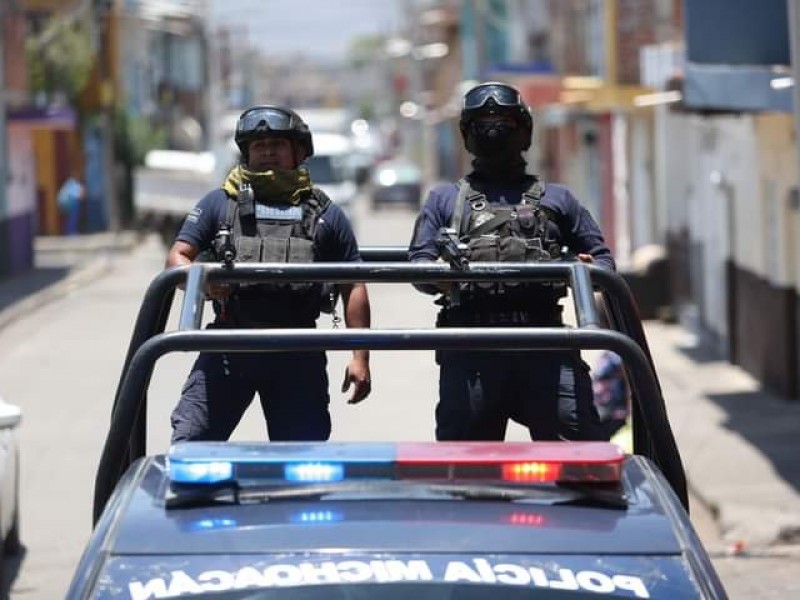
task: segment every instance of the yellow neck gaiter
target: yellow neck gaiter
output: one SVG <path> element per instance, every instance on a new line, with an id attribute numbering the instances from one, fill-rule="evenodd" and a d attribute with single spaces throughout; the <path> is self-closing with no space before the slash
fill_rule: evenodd
<path id="1" fill-rule="evenodd" d="M 237 197 L 241 185 L 246 183 L 250 185 L 253 191 L 256 201 L 266 204 L 297 204 L 313 190 L 308 169 L 302 166 L 292 170 L 278 169 L 273 169 L 263 172 L 251 171 L 239 164 L 230 171 L 222 187 L 229 196 Z"/>

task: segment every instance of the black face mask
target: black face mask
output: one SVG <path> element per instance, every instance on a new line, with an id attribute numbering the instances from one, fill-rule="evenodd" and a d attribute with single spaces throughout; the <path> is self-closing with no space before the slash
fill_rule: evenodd
<path id="1" fill-rule="evenodd" d="M 477 120 L 470 123 L 467 148 L 478 158 L 506 158 L 519 155 L 523 151 L 522 133 L 516 123 L 501 120 L 493 121 L 483 121 Z"/>

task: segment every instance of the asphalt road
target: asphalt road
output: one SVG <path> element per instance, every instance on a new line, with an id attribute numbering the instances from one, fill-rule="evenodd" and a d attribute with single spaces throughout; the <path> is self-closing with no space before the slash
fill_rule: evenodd
<path id="1" fill-rule="evenodd" d="M 165 249 L 152 237 L 129 255 L 113 258 L 113 268 L 106 276 L 22 318 L 0 332 L 0 390 L 6 398 L 22 407 L 24 418 L 20 434 L 22 453 L 22 535 L 26 553 L 4 565 L 6 597 L 21 600 L 62 598 L 90 532 L 95 470 L 107 429 L 111 403 L 141 298 L 149 281 L 162 267 Z M 370 398 L 358 406 L 346 405 L 346 395 L 338 391 L 348 353 L 329 353 L 334 440 L 432 440 L 437 376 L 431 352 L 375 352 L 372 359 L 373 392 Z M 718 537 L 711 515 L 700 510 L 696 501 L 693 518 L 709 548 L 732 598 L 780 598 L 797 589 L 800 556 L 790 548 L 756 556 L 727 554 L 729 549 Z M 169 355 L 159 362 L 151 384 L 148 424 L 148 452 L 166 450 L 169 434 L 169 415 L 193 359 L 192 355 Z M 374 327 L 401 327 L 433 322 L 435 310 L 429 299 L 402 284 L 371 285 Z M 388 210 L 373 214 L 362 209 L 355 212 L 359 240 L 364 245 L 407 244 L 414 217 L 408 212 Z M 232 439 L 265 439 L 263 420 L 254 402 Z M 512 425 L 508 439 L 527 439 L 524 430 Z M 330 327 L 330 319 L 322 318 L 321 327 Z"/>

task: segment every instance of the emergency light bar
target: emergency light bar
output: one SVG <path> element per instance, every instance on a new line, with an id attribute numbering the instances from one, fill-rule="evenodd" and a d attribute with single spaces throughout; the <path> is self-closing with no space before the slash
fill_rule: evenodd
<path id="1" fill-rule="evenodd" d="M 619 481 L 625 455 L 619 447 L 607 442 L 448 442 L 413 443 L 268 443 L 261 444 L 182 442 L 171 447 L 167 457 L 167 469 L 170 482 L 177 485 L 223 485 L 227 483 L 273 485 L 284 485 L 364 480 L 401 480 L 438 482 L 488 482 L 520 485 L 551 482 L 576 483 L 613 483 Z"/>

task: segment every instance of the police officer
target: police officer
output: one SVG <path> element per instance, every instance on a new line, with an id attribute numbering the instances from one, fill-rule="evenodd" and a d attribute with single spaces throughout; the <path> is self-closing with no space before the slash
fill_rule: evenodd
<path id="1" fill-rule="evenodd" d="M 304 161 L 314 154 L 312 135 L 306 123 L 294 111 L 278 106 L 255 106 L 242 113 L 236 125 L 235 140 L 241 152 L 242 162 L 233 168 L 222 187 L 207 194 L 188 215 L 168 254 L 167 266 L 188 265 L 204 251 L 215 250 L 218 259 L 234 257 L 239 262 L 361 261 L 352 227 L 344 213 L 320 190 L 314 187 Z M 192 368 L 171 418 L 174 440 L 227 440 L 258 391 L 270 441 L 320 441 L 329 439 L 331 428 L 326 357 L 324 352 L 289 352 L 263 354 L 201 353 Z M 330 299 L 331 290 L 318 284 L 300 283 L 274 283 L 243 286 L 211 285 L 207 293 L 214 301 L 215 319 L 210 328 L 281 327 L 314 327 L 324 303 Z M 367 329 L 370 325 L 370 305 L 364 283 L 339 286 L 343 301 L 346 326 Z M 354 386 L 348 403 L 359 403 L 370 394 L 369 353 L 356 350 L 346 369 L 342 392 Z"/>
<path id="2" fill-rule="evenodd" d="M 439 184 L 431 190 L 417 219 L 408 255 L 411 261 L 435 261 L 441 257 L 437 240 L 448 227 L 471 261 L 531 261 L 560 259 L 564 247 L 579 260 L 610 269 L 616 268 L 610 251 L 593 217 L 565 187 L 543 182 L 539 177 L 527 174 L 523 154 L 530 146 L 533 127 L 532 115 L 516 89 L 503 83 L 489 82 L 474 87 L 464 96 L 459 128 L 467 150 L 474 156 L 472 171 L 460 182 Z M 509 417 L 529 429 L 532 439 L 599 439 L 603 437 L 592 400 L 592 388 L 588 368 L 577 351 L 523 352 L 444 351 L 436 353 L 440 369 L 439 402 L 436 409 L 436 436 L 438 440 L 504 440 Z M 437 326 L 557 326 L 562 325 L 560 300 L 565 294 L 565 285 L 536 283 L 514 285 L 508 282 L 496 284 L 416 285 L 419 290 L 431 294 L 443 292 Z"/>

